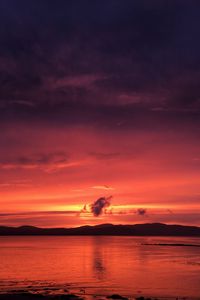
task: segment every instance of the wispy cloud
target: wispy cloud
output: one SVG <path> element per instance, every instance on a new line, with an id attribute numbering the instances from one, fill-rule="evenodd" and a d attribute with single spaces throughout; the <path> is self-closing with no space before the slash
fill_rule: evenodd
<path id="1" fill-rule="evenodd" d="M 5 182 L 0 182 L 0 187 L 4 188 L 17 187 L 28 187 L 32 185 L 31 180 L 13 180 L 15 181 Z"/>
<path id="2" fill-rule="evenodd" d="M 0 162 L 0 168 L 5 169 L 40 169 L 47 172 L 52 172 L 61 169 L 77 166 L 81 165 L 84 161 L 70 161 L 69 157 L 65 153 L 59 152 L 55 152 L 57 153 L 39 154 L 35 154 L 31 156 L 25 156 L 17 157 L 12 159 L 1 161 Z"/>
<path id="3" fill-rule="evenodd" d="M 109 160 L 118 158 L 121 154 L 117 152 L 93 152 L 89 153 L 90 155 L 98 160 Z"/>
<path id="4" fill-rule="evenodd" d="M 90 187 L 93 189 L 102 190 L 109 190 L 107 191 L 112 190 L 116 189 L 112 187 L 107 185 L 98 185 Z"/>
<path id="5" fill-rule="evenodd" d="M 79 88 L 83 87 L 84 88 L 92 88 L 92 85 L 96 82 L 94 81 L 105 79 L 105 78 L 99 75 L 93 74 L 78 74 L 80 75 L 72 76 L 67 76 L 60 78 L 50 78 L 46 80 L 46 84 L 48 89 L 57 89 L 66 87 Z"/>
<path id="6" fill-rule="evenodd" d="M 3 100 L 0 101 L 0 108 L 7 107 L 7 108 L 12 107 L 18 106 L 31 107 L 35 107 L 36 104 L 32 101 L 26 100 L 22 100 L 19 99 L 15 100 L 11 100 L 7 101 Z"/>
<path id="7" fill-rule="evenodd" d="M 16 212 L 0 213 L 1 218 L 2 217 L 13 216 L 31 216 L 51 215 L 72 215 L 76 216 L 77 212 L 77 210 L 65 210 L 61 211 L 32 211 L 20 212 Z"/>

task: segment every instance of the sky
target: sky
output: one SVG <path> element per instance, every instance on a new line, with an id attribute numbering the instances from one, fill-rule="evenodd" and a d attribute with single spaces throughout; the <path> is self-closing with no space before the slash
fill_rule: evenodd
<path id="1" fill-rule="evenodd" d="M 67 0 L 51 1 L 1 0 L 0 5 L 0 163 L 0 224 L 10 226 L 31 225 L 45 227 L 71 227 L 89 224 L 93 225 L 102 223 L 125 224 L 156 222 L 175 224 L 200 225 L 200 39 L 200 1 L 170 0 Z"/>

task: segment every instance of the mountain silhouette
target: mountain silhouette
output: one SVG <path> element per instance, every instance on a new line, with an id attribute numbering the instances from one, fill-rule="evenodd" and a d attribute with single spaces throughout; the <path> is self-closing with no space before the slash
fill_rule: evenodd
<path id="1" fill-rule="evenodd" d="M 196 236 L 200 236 L 200 227 L 191 226 L 175 225 L 168 225 L 160 223 L 145 223 L 147 224 L 124 225 L 102 224 L 94 226 L 89 226 L 89 225 L 73 228 L 40 228 L 32 226 L 10 227 L 4 226 L 0 226 L 0 235 L 53 235 L 51 236 L 58 235 L 97 235 L 132 236 Z"/>

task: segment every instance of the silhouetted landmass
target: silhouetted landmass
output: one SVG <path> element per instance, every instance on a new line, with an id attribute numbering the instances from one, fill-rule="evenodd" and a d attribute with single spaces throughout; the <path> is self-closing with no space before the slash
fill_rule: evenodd
<path id="1" fill-rule="evenodd" d="M 12 227 L 0 226 L 0 235 L 48 235 L 52 236 L 59 235 L 97 235 L 130 236 L 195 236 L 200 237 L 200 227 L 191 226 L 175 225 L 168 225 L 160 223 L 149 223 L 145 224 L 125 225 L 120 225 L 104 224 L 93 226 L 85 226 L 74 228 L 41 228 L 30 226 Z"/>
<path id="2" fill-rule="evenodd" d="M 109 299 L 113 299 L 124 300 L 128 300 L 128 298 L 120 295 L 118 294 L 113 294 L 109 296 L 106 297 Z"/>

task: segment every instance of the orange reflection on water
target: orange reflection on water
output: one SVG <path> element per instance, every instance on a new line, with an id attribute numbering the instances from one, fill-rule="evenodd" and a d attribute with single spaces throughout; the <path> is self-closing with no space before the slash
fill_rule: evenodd
<path id="1" fill-rule="evenodd" d="M 7 282 L 14 280 L 18 282 L 36 282 L 41 281 L 54 282 L 57 284 L 69 283 L 81 288 L 91 289 L 93 292 L 105 294 L 112 292 L 122 293 L 128 295 L 137 295 L 140 290 L 143 295 L 166 296 L 196 296 L 200 292 L 199 285 L 200 267 L 199 263 L 200 259 L 200 253 L 199 248 L 191 247 L 171 247 L 151 246 L 141 245 L 144 243 L 156 243 L 160 242 L 167 243 L 196 243 L 200 244 L 200 239 L 184 238 L 163 238 L 129 237 L 93 237 L 90 236 L 86 237 L 0 237 L 1 248 L 0 249 L 1 264 L 0 275 L 0 281 L 6 280 Z"/>

